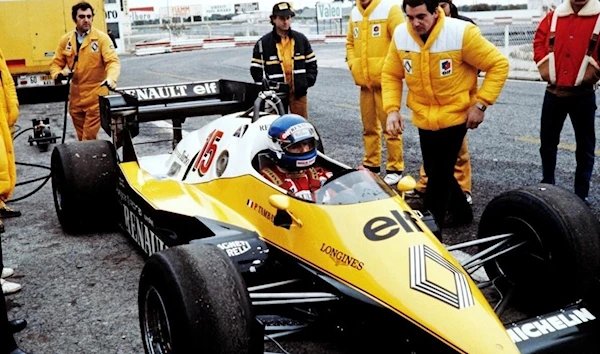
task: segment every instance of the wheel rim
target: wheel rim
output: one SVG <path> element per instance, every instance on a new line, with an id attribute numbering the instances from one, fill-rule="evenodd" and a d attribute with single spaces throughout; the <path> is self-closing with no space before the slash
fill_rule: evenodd
<path id="1" fill-rule="evenodd" d="M 56 172 L 52 176 L 53 193 L 55 202 L 55 206 L 58 212 L 62 212 L 63 208 L 62 206 L 63 202 L 63 198 L 62 191 L 63 182 L 61 176 L 60 178 Z"/>
<path id="2" fill-rule="evenodd" d="M 173 353 L 172 346 L 171 333 L 168 316 L 163 299 L 158 291 L 154 287 L 150 287 L 146 293 L 145 300 L 143 318 L 144 338 L 146 346 L 150 354 L 164 354 Z"/>
<path id="3" fill-rule="evenodd" d="M 512 246 L 520 242 L 526 242 L 523 246 L 518 248 L 511 252 L 494 259 L 487 267 L 493 266 L 499 274 L 506 277 L 517 284 L 534 280 L 545 274 L 548 267 L 548 262 L 552 261 L 552 255 L 548 253 L 540 235 L 531 224 L 522 218 L 514 217 L 508 217 L 502 221 L 503 228 L 503 232 L 509 232 L 514 235 L 505 248 Z"/>

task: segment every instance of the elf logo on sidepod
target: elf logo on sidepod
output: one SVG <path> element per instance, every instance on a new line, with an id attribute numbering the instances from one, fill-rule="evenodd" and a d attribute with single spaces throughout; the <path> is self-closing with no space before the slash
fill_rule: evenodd
<path id="1" fill-rule="evenodd" d="M 410 216 L 405 212 L 400 212 L 396 210 L 392 210 L 391 213 L 394 218 L 392 218 L 385 216 L 376 217 L 368 221 L 363 228 L 364 235 L 371 241 L 381 241 L 392 237 L 399 233 L 401 230 L 407 233 L 420 231 L 419 227 L 414 222 Z"/>

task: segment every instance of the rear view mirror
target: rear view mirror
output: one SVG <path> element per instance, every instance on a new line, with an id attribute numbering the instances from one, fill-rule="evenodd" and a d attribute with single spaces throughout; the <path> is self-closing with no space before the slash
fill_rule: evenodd
<path id="1" fill-rule="evenodd" d="M 283 227 L 289 229 L 292 224 L 292 222 L 299 227 L 302 227 L 303 225 L 302 221 L 291 213 L 288 209 L 290 208 L 290 197 L 283 195 L 271 195 L 269 198 L 269 203 L 278 210 L 275 216 L 274 223 L 277 226 Z"/>
<path id="2" fill-rule="evenodd" d="M 397 187 L 398 190 L 403 193 L 409 191 L 414 190 L 416 186 L 416 182 L 414 178 L 412 176 L 408 175 L 403 177 L 402 177 L 400 181 L 398 182 Z"/>
<path id="3" fill-rule="evenodd" d="M 271 195 L 269 198 L 269 203 L 274 207 L 279 210 L 285 211 L 289 208 L 290 204 L 289 197 L 284 195 Z"/>

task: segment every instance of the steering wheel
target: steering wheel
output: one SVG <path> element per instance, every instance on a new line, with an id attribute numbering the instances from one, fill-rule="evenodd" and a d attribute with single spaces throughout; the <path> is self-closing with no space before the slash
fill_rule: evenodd
<path id="1" fill-rule="evenodd" d="M 267 79 L 263 79 L 263 90 L 259 92 L 258 96 L 254 102 L 253 110 L 252 123 L 256 122 L 260 117 L 260 110 L 264 101 L 266 107 L 270 107 L 269 112 L 276 111 L 279 116 L 285 114 L 285 108 L 281 99 L 277 93 L 283 91 L 278 82 L 272 87 Z"/>

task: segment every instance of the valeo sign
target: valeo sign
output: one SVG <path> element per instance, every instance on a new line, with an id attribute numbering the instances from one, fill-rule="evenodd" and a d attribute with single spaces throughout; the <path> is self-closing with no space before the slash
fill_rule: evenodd
<path id="1" fill-rule="evenodd" d="M 321 20 L 342 19 L 342 7 L 340 3 L 316 3 L 317 13 L 317 19 Z"/>

